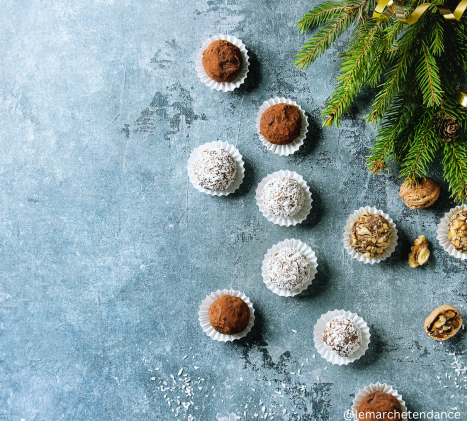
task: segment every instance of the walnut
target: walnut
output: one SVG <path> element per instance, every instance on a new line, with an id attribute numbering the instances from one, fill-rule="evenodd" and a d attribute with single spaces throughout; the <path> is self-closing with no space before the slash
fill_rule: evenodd
<path id="1" fill-rule="evenodd" d="M 434 204 L 439 197 L 441 188 L 437 182 L 429 178 L 417 179 L 418 183 L 403 183 L 400 189 L 399 196 L 408 208 L 412 209 L 419 209 L 426 208 Z"/>
<path id="2" fill-rule="evenodd" d="M 462 325 L 462 318 L 457 309 L 450 305 L 444 305 L 435 309 L 427 318 L 424 324 L 425 330 L 427 335 L 439 341 L 443 341 L 455 335 L 459 330 Z"/>
<path id="3" fill-rule="evenodd" d="M 415 241 L 410 253 L 408 261 L 410 267 L 414 268 L 421 265 L 425 264 L 428 260 L 430 255 L 430 251 L 428 248 L 428 243 L 424 235 L 420 235 Z"/>
<path id="4" fill-rule="evenodd" d="M 448 224 L 447 227 L 448 238 L 450 242 L 456 250 L 462 253 L 467 253 L 467 210 L 462 210 L 464 211 L 459 211 L 452 215 Z"/>

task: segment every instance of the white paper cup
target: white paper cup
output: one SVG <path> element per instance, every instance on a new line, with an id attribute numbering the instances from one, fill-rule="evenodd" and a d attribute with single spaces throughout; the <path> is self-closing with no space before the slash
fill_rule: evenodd
<path id="1" fill-rule="evenodd" d="M 246 78 L 248 71 L 249 64 L 248 57 L 248 52 L 242 41 L 234 36 L 219 34 L 207 39 L 202 45 L 198 52 L 195 62 L 195 66 L 198 76 L 204 84 L 212 89 L 225 92 L 232 91 L 240 86 Z M 203 55 L 204 52 L 212 42 L 217 41 L 218 40 L 225 40 L 237 46 L 241 52 L 243 60 L 243 65 L 240 72 L 233 82 L 218 82 L 210 78 L 206 72 L 202 63 Z"/>
<path id="2" fill-rule="evenodd" d="M 226 142 L 217 141 L 202 145 L 193 150 L 189 158 L 187 168 L 190 181 L 195 188 L 201 192 L 214 196 L 227 196 L 237 190 L 242 183 L 244 175 L 244 163 L 241 155 L 238 150 L 238 149 Z M 194 175 L 193 169 L 193 165 L 203 150 L 212 150 L 214 149 L 224 149 L 232 156 L 236 163 L 236 176 L 234 180 L 225 191 L 219 191 L 207 189 L 199 185 L 197 180 Z"/>
<path id="3" fill-rule="evenodd" d="M 218 290 L 206 296 L 206 298 L 201 302 L 199 313 L 199 318 L 200 324 L 203 330 L 211 339 L 221 342 L 227 342 L 236 340 L 246 336 L 251 330 L 254 324 L 255 317 L 253 305 L 247 296 L 241 292 L 232 290 L 228 290 Z M 242 332 L 231 335 L 223 334 L 215 330 L 210 323 L 209 314 L 209 308 L 212 303 L 223 295 L 229 295 L 241 298 L 248 306 L 250 313 L 250 317 L 248 325 Z"/>
<path id="4" fill-rule="evenodd" d="M 335 311 L 330 311 L 320 317 L 314 327 L 314 341 L 316 349 L 325 360 L 333 364 L 341 366 L 342 365 L 346 365 L 353 362 L 358 359 L 363 355 L 364 355 L 369 345 L 371 335 L 367 323 L 359 316 L 357 314 L 342 310 L 333 310 Z M 342 316 L 352 321 L 360 328 L 362 336 L 362 344 L 353 354 L 348 357 L 343 357 L 333 352 L 323 341 L 322 336 L 327 322 L 338 316 Z"/>
<path id="5" fill-rule="evenodd" d="M 292 171 L 286 171 L 282 170 L 273 173 L 265 177 L 259 184 L 256 190 L 256 202 L 259 208 L 259 209 L 268 220 L 273 223 L 282 226 L 296 225 L 306 219 L 311 209 L 312 198 L 311 197 L 311 193 L 308 186 L 302 176 Z M 264 208 L 261 196 L 265 185 L 271 180 L 279 177 L 286 177 L 295 179 L 299 183 L 303 190 L 305 195 L 304 203 L 302 209 L 295 215 L 289 218 L 279 217 L 272 215 Z"/>
<path id="6" fill-rule="evenodd" d="M 462 260 L 467 260 L 467 253 L 463 253 L 456 250 L 450 242 L 448 238 L 447 227 L 448 224 L 452 215 L 459 211 L 467 210 L 467 205 L 462 205 L 454 208 L 445 214 L 444 218 L 442 218 L 438 226 L 437 233 L 437 238 L 440 244 L 446 252 L 452 256 Z"/>
<path id="7" fill-rule="evenodd" d="M 369 394 L 377 391 L 390 394 L 394 396 L 398 400 L 401 405 L 402 416 L 401 419 L 406 420 L 407 418 L 407 409 L 405 403 L 402 399 L 402 396 L 395 390 L 392 387 L 385 384 L 382 384 L 378 383 L 367 386 L 360 390 L 358 394 L 354 398 L 352 406 L 352 414 L 354 415 L 354 419 L 358 421 L 358 408 L 363 398 Z"/>
<path id="8" fill-rule="evenodd" d="M 296 239 L 288 239 L 272 246 L 265 255 L 262 265 L 262 273 L 263 281 L 270 290 L 279 296 L 290 297 L 298 295 L 310 285 L 315 277 L 318 265 L 316 256 L 313 250 L 307 245 Z M 286 247 L 290 247 L 296 249 L 305 256 L 310 265 L 310 273 L 309 278 L 306 283 L 303 284 L 295 290 L 289 290 L 281 289 L 276 286 L 270 281 L 268 271 L 268 263 L 271 255 Z"/>
<path id="9" fill-rule="evenodd" d="M 267 149 L 282 156 L 287 156 L 292 154 L 299 150 L 299 149 L 303 144 L 307 133 L 308 123 L 306 115 L 304 111 L 296 102 L 289 99 L 275 97 L 264 102 L 259 109 L 256 118 L 256 129 L 260 140 Z M 281 104 L 279 103 L 284 103 L 294 105 L 298 107 L 301 115 L 301 127 L 299 136 L 290 143 L 286 145 L 278 145 L 270 142 L 261 134 L 260 127 L 261 118 L 264 112 L 273 105 Z"/>
<path id="10" fill-rule="evenodd" d="M 352 213 L 346 222 L 344 230 L 344 247 L 351 256 L 353 258 L 366 264 L 369 263 L 371 264 L 378 263 L 388 258 L 394 251 L 397 245 L 398 236 L 396 226 L 392 219 L 384 212 L 373 207 L 365 206 L 367 207 L 362 207 Z M 392 238 L 386 250 L 380 255 L 370 258 L 365 257 L 360 253 L 356 252 L 350 245 L 350 237 L 351 227 L 354 222 L 362 216 L 365 212 L 373 214 L 380 214 L 388 221 L 390 226 L 392 229 Z"/>

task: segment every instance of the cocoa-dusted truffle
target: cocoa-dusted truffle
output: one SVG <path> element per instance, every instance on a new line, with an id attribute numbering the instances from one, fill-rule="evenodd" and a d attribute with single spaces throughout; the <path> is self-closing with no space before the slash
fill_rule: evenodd
<path id="1" fill-rule="evenodd" d="M 295 179 L 286 177 L 278 177 L 271 180 L 265 185 L 261 196 L 263 204 L 267 212 L 274 216 L 288 218 L 294 216 L 300 211 L 304 204 L 305 196 L 303 189 Z"/>
<path id="2" fill-rule="evenodd" d="M 302 118 L 298 106 L 281 103 L 270 107 L 262 114 L 260 124 L 260 133 L 271 143 L 281 145 L 285 145 L 290 143 L 300 135 L 301 123 Z"/>
<path id="3" fill-rule="evenodd" d="M 237 297 L 229 295 L 223 295 L 212 303 L 209 308 L 209 313 L 210 323 L 215 330 L 224 334 L 231 335 L 242 332 L 248 325 L 250 317 L 250 311 L 247 304 L 241 299 Z"/>
<path id="4" fill-rule="evenodd" d="M 359 420 L 372 421 L 376 420 L 381 421 L 391 421 L 401 419 L 402 410 L 401 405 L 395 396 L 383 392 L 375 391 L 365 396 L 360 403 L 357 411 Z"/>
<path id="5" fill-rule="evenodd" d="M 210 150 L 205 150 L 201 152 L 198 158 L 193 165 L 193 174 L 200 186 L 210 190 L 221 191 L 225 191 L 235 179 L 236 175 L 236 163 L 232 156 L 228 152 L 223 149 L 214 149 Z"/>
<path id="6" fill-rule="evenodd" d="M 326 323 L 322 336 L 323 341 L 333 352 L 342 357 L 349 357 L 362 345 L 362 336 L 360 328 L 352 321 L 342 316 L 337 316 Z"/>
<path id="7" fill-rule="evenodd" d="M 289 290 L 294 290 L 298 288 L 308 281 L 310 274 L 310 264 L 304 255 L 294 248 L 285 247 L 270 256 L 268 263 L 268 273 L 271 283 L 280 289 Z"/>
<path id="8" fill-rule="evenodd" d="M 218 40 L 213 42 L 212 42 L 204 52 L 202 62 L 204 68 L 209 77 L 217 82 L 233 82 L 240 72 L 243 65 L 243 58 L 240 49 L 236 46 L 228 41 L 224 40 Z"/>
<path id="9" fill-rule="evenodd" d="M 372 258 L 378 255 L 382 255 L 389 245 L 393 234 L 389 223 L 381 214 L 372 214 L 364 212 L 359 219 L 352 224 L 350 236 L 350 246 L 357 252 L 368 258 Z"/>
<path id="10" fill-rule="evenodd" d="M 462 253 L 467 253 L 467 210 L 461 210 L 452 215 L 448 224 L 447 227 L 448 238 L 450 242 L 456 250 Z"/>

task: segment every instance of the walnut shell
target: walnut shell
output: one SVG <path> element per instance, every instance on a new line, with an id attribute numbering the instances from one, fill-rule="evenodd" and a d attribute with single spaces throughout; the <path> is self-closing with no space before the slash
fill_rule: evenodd
<path id="1" fill-rule="evenodd" d="M 434 204 L 439 197 L 441 189 L 441 186 L 435 181 L 429 178 L 418 179 L 418 184 L 411 187 L 408 183 L 403 183 L 400 189 L 399 196 L 408 208 L 412 209 L 419 209 L 426 208 Z"/>
<path id="2" fill-rule="evenodd" d="M 426 319 L 424 325 L 425 331 L 428 336 L 439 341 L 444 341 L 454 336 L 458 332 L 462 325 L 462 318 L 458 310 L 450 305 L 444 305 L 435 309 Z"/>

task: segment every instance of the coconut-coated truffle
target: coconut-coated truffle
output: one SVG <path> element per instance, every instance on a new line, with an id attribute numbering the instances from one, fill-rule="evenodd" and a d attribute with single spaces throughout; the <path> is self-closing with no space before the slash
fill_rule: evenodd
<path id="1" fill-rule="evenodd" d="M 362 336 L 360 328 L 352 321 L 342 316 L 337 316 L 326 323 L 322 336 L 323 341 L 333 352 L 342 357 L 349 357 L 362 345 Z"/>
<path id="2" fill-rule="evenodd" d="M 289 247 L 285 247 L 270 256 L 268 263 L 268 273 L 271 283 L 280 289 L 289 290 L 293 290 L 297 289 L 308 281 L 310 274 L 310 270 L 311 266 L 305 256 L 297 250 Z"/>
<path id="3" fill-rule="evenodd" d="M 262 194 L 262 199 L 263 205 L 268 213 L 274 216 L 288 218 L 297 214 L 302 208 L 304 203 L 305 197 L 304 191 L 300 185 L 295 179 L 286 177 L 278 177 L 269 181 L 264 187 Z"/>
<path id="4" fill-rule="evenodd" d="M 223 149 L 214 149 L 210 150 L 205 150 L 201 152 L 198 158 L 193 165 L 193 174 L 200 186 L 210 190 L 221 191 L 225 191 L 235 179 L 236 175 L 236 163 L 232 156 L 228 152 Z"/>

